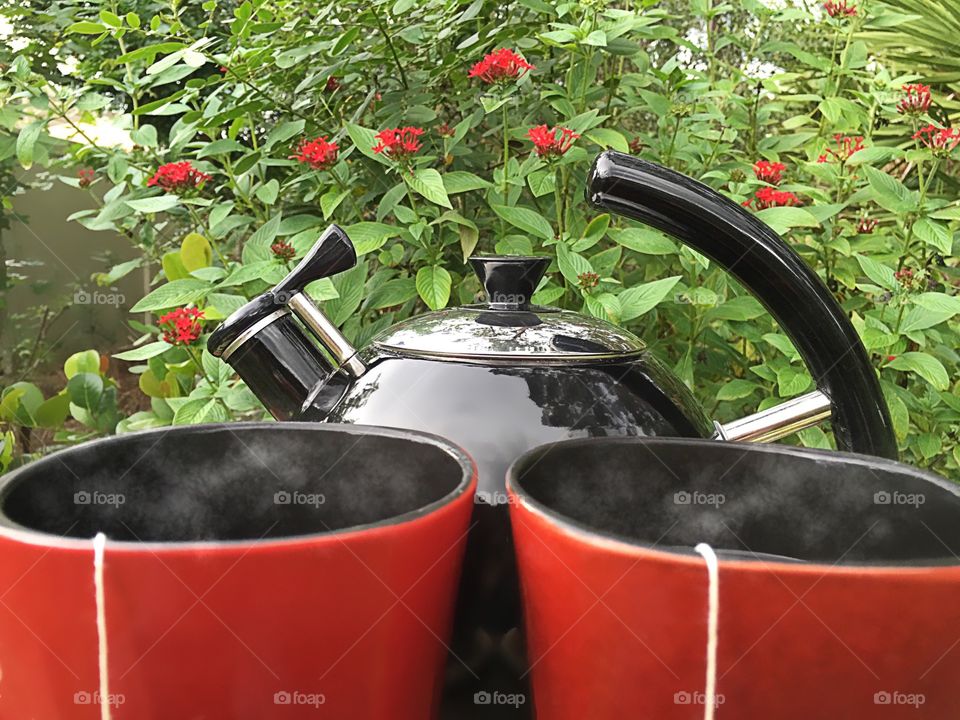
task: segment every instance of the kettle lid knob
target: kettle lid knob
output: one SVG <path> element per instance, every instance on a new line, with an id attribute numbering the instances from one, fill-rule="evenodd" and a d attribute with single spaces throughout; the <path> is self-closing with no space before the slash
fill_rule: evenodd
<path id="1" fill-rule="evenodd" d="M 520 256 L 474 256 L 469 258 L 470 263 L 485 289 L 489 306 L 493 309 L 524 309 L 528 307 L 532 296 L 552 260 L 548 257 Z"/>

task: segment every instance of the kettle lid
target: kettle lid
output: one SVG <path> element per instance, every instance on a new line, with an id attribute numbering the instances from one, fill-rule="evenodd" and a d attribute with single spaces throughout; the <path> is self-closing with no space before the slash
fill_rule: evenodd
<path id="1" fill-rule="evenodd" d="M 451 308 L 410 318 L 395 325 L 373 338 L 372 343 L 377 348 L 402 355 L 465 362 L 545 361 L 567 363 L 620 358 L 642 352 L 645 348 L 643 342 L 633 334 L 607 321 L 571 311 L 534 305 L 530 301 L 551 260 L 545 257 L 487 256 L 470 258 L 469 262 L 483 283 L 488 303 Z"/>

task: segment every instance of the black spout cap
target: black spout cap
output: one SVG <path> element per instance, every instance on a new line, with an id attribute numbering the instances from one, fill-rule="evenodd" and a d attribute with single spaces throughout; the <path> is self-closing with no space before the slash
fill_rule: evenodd
<path id="1" fill-rule="evenodd" d="M 357 256 L 353 245 L 345 231 L 335 224 L 330 224 L 312 248 L 292 271 L 272 289 L 255 298 L 237 310 L 215 329 L 208 340 L 208 350 L 215 356 L 220 357 L 239 338 L 246 335 L 256 325 L 278 311 L 283 311 L 290 298 L 303 290 L 306 285 L 321 278 L 328 277 L 352 268 L 357 263 Z"/>
<path id="2" fill-rule="evenodd" d="M 522 309 L 529 306 L 531 298 L 552 260 L 547 257 L 490 256 L 485 257 L 476 256 L 469 258 L 469 262 L 486 290 L 489 307 L 496 309 Z"/>
<path id="3" fill-rule="evenodd" d="M 272 289 L 273 295 L 284 304 L 291 297 L 300 292 L 311 282 L 343 272 L 355 266 L 358 261 L 354 246 L 345 231 L 336 224 L 331 224 L 324 232 L 312 248 L 292 271 Z"/>

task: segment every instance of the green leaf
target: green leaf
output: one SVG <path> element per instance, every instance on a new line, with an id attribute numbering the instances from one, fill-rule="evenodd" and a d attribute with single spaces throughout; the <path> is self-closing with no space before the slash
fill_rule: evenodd
<path id="1" fill-rule="evenodd" d="M 67 33 L 90 34 L 99 34 L 104 32 L 108 29 L 104 25 L 89 21 L 81 21 L 72 24 L 66 29 Z"/>
<path id="2" fill-rule="evenodd" d="M 71 402 L 86 410 L 96 410 L 104 388 L 103 378 L 98 374 L 88 373 L 78 373 L 68 380 L 66 388 Z"/>
<path id="3" fill-rule="evenodd" d="M 320 204 L 324 219 L 329 219 L 339 206 L 348 196 L 350 192 L 349 190 L 341 190 L 337 188 L 332 188 L 320 197 Z"/>
<path id="4" fill-rule="evenodd" d="M 559 244 L 556 248 L 558 266 L 562 275 L 569 283 L 575 287 L 579 286 L 579 277 L 585 273 L 592 273 L 594 270 L 589 260 L 572 250 L 566 244 Z"/>
<path id="5" fill-rule="evenodd" d="M 630 153 L 629 143 L 623 134 L 615 130 L 606 128 L 595 128 L 584 134 L 586 137 L 598 145 L 605 148 L 610 148 L 625 153 Z"/>
<path id="6" fill-rule="evenodd" d="M 554 232 L 549 222 L 536 212 L 522 207 L 510 207 L 502 205 L 490 205 L 496 214 L 508 223 L 535 236 L 545 240 L 553 240 Z"/>
<path id="7" fill-rule="evenodd" d="M 857 254 L 856 258 L 865 275 L 872 281 L 878 285 L 888 290 L 894 290 L 897 285 L 895 277 L 895 271 L 882 263 L 866 256 Z"/>
<path id="8" fill-rule="evenodd" d="M 121 28 L 123 24 L 121 19 L 116 14 L 105 9 L 100 9 L 99 15 L 101 22 L 110 27 L 115 28 Z"/>
<path id="9" fill-rule="evenodd" d="M 33 163 L 35 145 L 45 124 L 41 121 L 34 121 L 24 126 L 19 133 L 16 142 L 16 156 L 21 165 L 25 169 L 29 169 Z"/>
<path id="10" fill-rule="evenodd" d="M 943 225 L 927 218 L 921 218 L 914 223 L 913 228 L 914 235 L 925 243 L 937 249 L 939 253 L 945 256 L 950 256 L 952 252 L 953 240 L 952 233 Z"/>
<path id="11" fill-rule="evenodd" d="M 548 169 L 531 172 L 527 177 L 527 182 L 532 194 L 536 197 L 540 197 L 554 192 L 556 185 L 556 175 L 555 171 Z"/>
<path id="12" fill-rule="evenodd" d="M 217 140 L 207 144 L 198 152 L 196 157 L 200 159 L 211 156 L 240 151 L 245 152 L 250 149 L 233 139 L 226 138 Z"/>
<path id="13" fill-rule="evenodd" d="M 875 200 L 883 208 L 894 213 L 902 213 L 915 209 L 919 201 L 919 193 L 910 190 L 897 179 L 873 167 L 865 166 L 863 169 L 866 175 Z"/>
<path id="14" fill-rule="evenodd" d="M 743 379 L 736 378 L 729 381 L 722 386 L 717 392 L 716 398 L 721 401 L 729 401 L 742 399 L 749 396 L 762 387 L 757 383 Z"/>
<path id="15" fill-rule="evenodd" d="M 473 190 L 491 187 L 491 183 L 470 172 L 462 171 L 453 171 L 442 174 L 442 178 L 444 187 L 448 195 L 466 192 Z"/>
<path id="16" fill-rule="evenodd" d="M 438 265 L 422 267 L 418 272 L 416 278 L 416 288 L 419 295 L 431 310 L 439 310 L 446 306 L 449 300 L 452 281 L 449 271 Z"/>
<path id="17" fill-rule="evenodd" d="M 175 195 L 162 195 L 153 197 L 130 200 L 125 200 L 126 205 L 136 211 L 146 213 L 155 213 L 167 211 L 179 205 L 179 198 Z"/>
<path id="18" fill-rule="evenodd" d="M 625 322 L 632 320 L 648 312 L 661 302 L 670 292 L 679 280 L 679 276 L 670 277 L 646 283 L 626 289 L 619 294 L 621 309 L 621 319 Z"/>
<path id="19" fill-rule="evenodd" d="M 799 370 L 791 366 L 786 366 L 776 372 L 778 389 L 778 393 L 781 398 L 786 398 L 801 394 L 809 388 L 812 383 L 812 379 L 806 371 Z"/>
<path id="20" fill-rule="evenodd" d="M 418 292 L 414 278 L 394 278 L 377 287 L 367 298 L 367 308 L 371 310 L 377 310 L 401 305 L 417 296 Z"/>
<path id="21" fill-rule="evenodd" d="M 203 235 L 193 232 L 186 235 L 181 243 L 179 254 L 182 265 L 188 273 L 203 268 L 210 266 L 212 259 L 212 248 L 208 240 Z"/>
<path id="22" fill-rule="evenodd" d="M 846 161 L 846 166 L 854 166 L 864 164 L 871 164 L 884 163 L 900 153 L 896 148 L 872 146 L 862 149 L 852 154 Z"/>
<path id="23" fill-rule="evenodd" d="M 194 398 L 188 400 L 177 409 L 173 419 L 173 425 L 184 425 L 225 422 L 229 419 L 229 415 L 225 407 L 215 398 Z"/>
<path id="24" fill-rule="evenodd" d="M 126 361 L 142 361 L 161 354 L 171 348 L 171 345 L 163 341 L 156 341 L 130 350 L 112 355 L 114 358 Z"/>
<path id="25" fill-rule="evenodd" d="M 273 205 L 278 197 L 279 191 L 279 183 L 277 179 L 271 179 L 271 180 L 257 188 L 255 192 L 256 197 L 262 201 L 266 205 Z"/>
<path id="26" fill-rule="evenodd" d="M 374 131 L 352 123 L 347 123 L 346 126 L 347 131 L 356 148 L 365 156 L 374 160 L 381 164 L 389 165 L 389 162 L 382 154 L 373 152 L 373 147 L 377 145 L 376 134 Z"/>
<path id="27" fill-rule="evenodd" d="M 94 373 L 99 374 L 101 365 L 100 354 L 95 350 L 86 350 L 75 353 L 68 357 L 64 364 L 64 370 L 65 374 L 68 379 L 79 373 Z"/>
<path id="28" fill-rule="evenodd" d="M 663 255 L 676 254 L 678 250 L 675 242 L 658 231 L 651 228 L 613 228 L 608 231 L 608 235 L 616 242 L 624 247 L 637 252 L 650 255 Z"/>
<path id="29" fill-rule="evenodd" d="M 343 228 L 353 244 L 358 256 L 379 250 L 387 240 L 400 234 L 401 228 L 377 222 L 360 222 Z"/>
<path id="30" fill-rule="evenodd" d="M 419 194 L 432 202 L 448 209 L 453 209 L 445 189 L 443 178 L 437 170 L 430 168 L 420 168 L 413 171 L 412 175 L 404 174 L 404 178 L 410 187 Z"/>
<path id="31" fill-rule="evenodd" d="M 212 283 L 194 278 L 186 278 L 172 281 L 155 289 L 139 301 L 131 308 L 131 312 L 146 312 L 175 307 L 196 301 L 204 297 L 212 288 Z"/>
<path id="32" fill-rule="evenodd" d="M 34 414 L 34 419 L 39 427 L 54 429 L 59 429 L 66 420 L 69 415 L 71 398 L 67 392 L 62 392 L 48 399 L 38 406 Z"/>
<path id="33" fill-rule="evenodd" d="M 756 217 L 768 225 L 779 234 L 784 234 L 790 229 L 796 227 L 815 227 L 819 225 L 818 221 L 808 210 L 798 207 L 783 206 L 767 208 L 756 212 Z"/>
<path id="34" fill-rule="evenodd" d="M 190 277 L 189 273 L 183 265 L 180 254 L 178 250 L 166 252 L 161 258 L 161 264 L 165 275 L 168 281 L 183 279 Z"/>
<path id="35" fill-rule="evenodd" d="M 897 356 L 894 360 L 887 364 L 887 367 L 899 370 L 914 372 L 925 380 L 938 390 L 946 390 L 949 386 L 949 377 L 942 363 L 934 357 L 928 354 L 920 352 L 907 352 Z"/>
<path id="36" fill-rule="evenodd" d="M 766 311 L 759 301 L 751 296 L 745 295 L 732 298 L 710 309 L 706 314 L 706 318 L 711 321 L 718 320 L 738 321 L 743 322 L 765 315 Z"/>
<path id="37" fill-rule="evenodd" d="M 302 133 L 305 126 L 305 120 L 299 118 L 298 120 L 283 122 L 273 128 L 268 134 L 263 147 L 270 148 L 279 143 L 285 142 Z"/>

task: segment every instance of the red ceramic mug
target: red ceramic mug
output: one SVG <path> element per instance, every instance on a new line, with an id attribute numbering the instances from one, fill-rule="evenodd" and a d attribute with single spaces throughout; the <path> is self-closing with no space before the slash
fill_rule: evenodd
<path id="1" fill-rule="evenodd" d="M 356 719 L 435 718 L 461 558 L 473 502 L 475 473 L 472 461 L 457 447 L 421 433 L 356 426 L 267 423 L 172 428 L 111 438 L 63 450 L 5 476 L 0 491 L 0 719 L 95 720 L 109 702 L 113 720 L 316 718 Z M 100 583 L 96 583 L 92 537 L 101 531 L 107 535 Z"/>
<path id="2" fill-rule="evenodd" d="M 754 720 L 882 720 L 888 718 L 943 720 L 960 719 L 960 557 L 960 486 L 895 462 L 850 454 L 683 439 L 611 438 L 569 441 L 538 448 L 515 462 L 508 475 L 512 521 L 519 562 L 534 705 L 538 720 L 612 720 L 627 717 L 661 720 L 691 720 L 708 717 L 707 704 L 719 719 Z M 711 576 L 706 563 L 712 549 L 717 557 L 717 602 L 710 603 Z M 708 649 L 711 613 L 716 622 L 715 651 Z"/>

